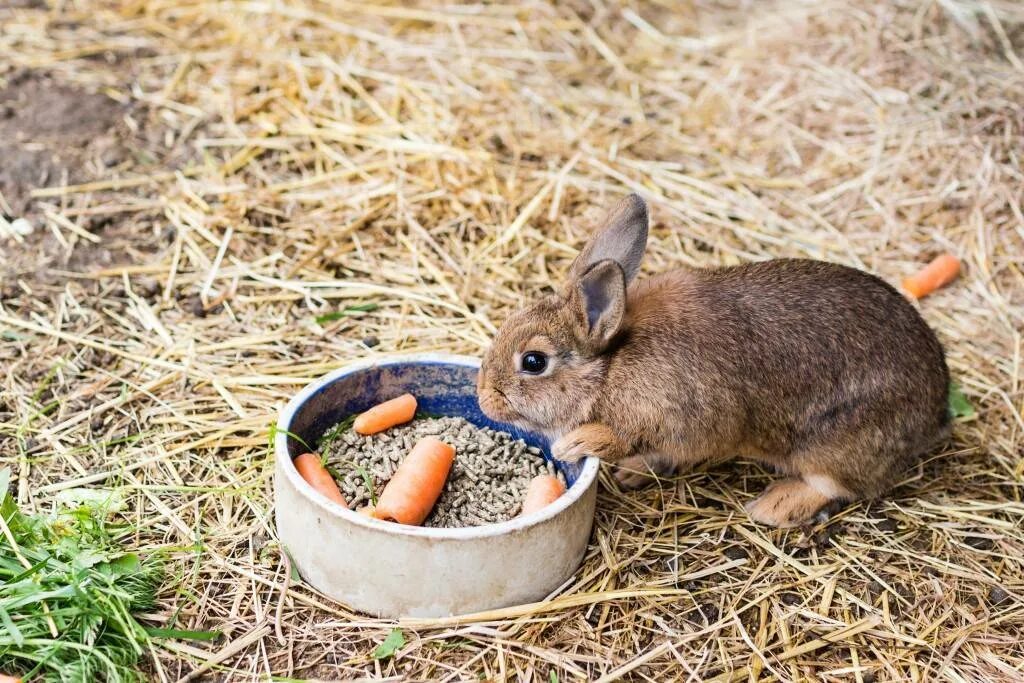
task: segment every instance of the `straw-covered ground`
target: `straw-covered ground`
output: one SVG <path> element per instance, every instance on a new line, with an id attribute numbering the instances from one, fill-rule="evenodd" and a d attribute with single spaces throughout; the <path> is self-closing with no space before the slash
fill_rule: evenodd
<path id="1" fill-rule="evenodd" d="M 1009 681 L 1024 678 L 1024 494 L 1022 351 L 1024 261 L 1024 6 L 1012 0 L 956 0 L 470 4 L 230 1 L 85 2 L 0 4 L 0 187 L 3 193 L 0 253 L 0 463 L 14 472 L 13 494 L 25 510 L 49 511 L 61 490 L 86 486 L 120 489 L 128 498 L 126 545 L 165 555 L 169 574 L 147 624 L 224 633 L 215 641 L 156 639 L 146 666 L 155 680 L 381 677 L 390 680 L 894 680 Z M 345 362 L 383 352 L 441 350 L 479 354 L 509 310 L 556 283 L 604 206 L 631 189 L 653 204 L 648 271 L 789 256 L 815 257 L 860 266 L 894 283 L 941 250 L 953 250 L 965 261 L 962 278 L 920 305 L 946 347 L 952 372 L 977 411 L 886 500 L 851 507 L 815 528 L 779 531 L 752 525 L 741 510 L 769 475 L 743 462 L 685 476 L 679 485 L 621 494 L 606 475 L 586 562 L 556 598 L 458 621 L 400 623 L 405 642 L 390 659 L 371 655 L 396 624 L 360 616 L 294 582 L 275 540 L 267 434 L 277 409 L 302 385 Z"/>

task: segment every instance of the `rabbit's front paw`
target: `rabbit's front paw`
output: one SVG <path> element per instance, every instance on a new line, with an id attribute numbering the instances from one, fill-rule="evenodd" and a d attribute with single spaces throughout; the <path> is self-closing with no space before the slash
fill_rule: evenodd
<path id="1" fill-rule="evenodd" d="M 611 461 L 620 459 L 625 455 L 623 446 L 617 437 L 607 426 L 597 423 L 588 423 L 574 429 L 556 440 L 551 449 L 553 457 L 566 463 L 574 463 L 587 456 L 592 456 Z"/>

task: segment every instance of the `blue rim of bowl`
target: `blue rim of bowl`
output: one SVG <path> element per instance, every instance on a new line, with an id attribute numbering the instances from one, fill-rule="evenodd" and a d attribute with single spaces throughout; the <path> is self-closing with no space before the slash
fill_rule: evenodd
<path id="1" fill-rule="evenodd" d="M 520 531 L 556 516 L 578 501 L 596 481 L 599 465 L 598 458 L 586 457 L 574 484 L 555 502 L 538 511 L 506 521 L 472 527 L 438 528 L 404 525 L 370 518 L 326 498 L 306 482 L 297 471 L 287 448 L 288 431 L 292 418 L 306 401 L 324 387 L 351 373 L 376 367 L 410 362 L 443 363 L 479 368 L 479 359 L 464 355 L 437 353 L 415 353 L 411 354 L 384 354 L 345 365 L 308 384 L 283 407 L 279 414 L 275 439 L 274 458 L 281 460 L 285 475 L 296 489 L 327 512 L 361 526 L 399 535 L 439 539 L 466 540 L 489 537 Z"/>

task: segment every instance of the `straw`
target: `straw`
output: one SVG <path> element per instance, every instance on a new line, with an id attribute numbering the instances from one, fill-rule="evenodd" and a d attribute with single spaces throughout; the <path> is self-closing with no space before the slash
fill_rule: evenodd
<path id="1" fill-rule="evenodd" d="M 81 486 L 121 487 L 130 546 L 166 552 L 170 577 L 148 622 L 158 627 L 224 631 L 222 642 L 154 641 L 154 675 L 162 680 L 209 676 L 221 679 L 559 680 L 1014 680 L 1024 667 L 1023 340 L 1024 173 L 1021 167 L 1024 6 L 1012 0 L 827 0 L 823 2 L 468 4 L 160 0 L 146 3 L 82 3 L 0 9 L 0 65 L 44 71 L 77 89 L 114 95 L 136 131 L 132 158 L 110 169 L 92 161 L 34 191 L 29 216 L 37 230 L 22 244 L 0 243 L 0 467 L 10 464 L 23 508 L 49 511 L 59 490 Z M 275 539 L 267 430 L 279 407 L 306 383 L 349 361 L 400 350 L 481 354 L 494 331 L 515 307 L 558 285 L 575 253 L 608 204 L 632 189 L 649 199 L 653 224 L 643 272 L 783 257 L 821 258 L 862 267 L 895 284 L 943 250 L 963 258 L 961 278 L 917 304 L 946 347 L 951 370 L 977 414 L 958 421 L 951 444 L 933 453 L 884 500 L 854 505 L 812 528 L 778 531 L 750 524 L 742 509 L 773 477 L 750 463 L 725 464 L 634 493 L 620 492 L 603 472 L 595 531 L 575 578 L 549 601 L 457 619 L 403 621 L 404 644 L 389 658 L 372 655 L 396 624 L 353 613 L 296 580 Z M 331 319 L 318 317 L 364 303 L 377 309 Z"/>

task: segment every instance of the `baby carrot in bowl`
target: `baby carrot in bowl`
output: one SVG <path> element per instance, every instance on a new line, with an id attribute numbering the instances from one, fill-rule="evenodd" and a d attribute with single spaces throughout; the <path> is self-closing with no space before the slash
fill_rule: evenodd
<path id="1" fill-rule="evenodd" d="M 340 505 L 348 506 L 334 479 L 323 466 L 318 455 L 314 453 L 306 453 L 294 458 L 294 465 L 303 479 L 324 496 Z"/>
<path id="2" fill-rule="evenodd" d="M 566 489 L 563 483 L 555 477 L 550 475 L 541 475 L 533 478 L 528 486 L 521 514 L 525 515 L 541 509 L 558 499 L 564 493 Z"/>
<path id="3" fill-rule="evenodd" d="M 960 260 L 951 253 L 944 253 L 933 260 L 915 274 L 903 280 L 902 284 L 904 289 L 915 299 L 919 299 L 952 282 L 958 275 L 960 271 Z"/>
<path id="4" fill-rule="evenodd" d="M 454 459 L 455 448 L 433 437 L 425 437 L 419 441 L 398 468 L 379 496 L 373 516 L 378 519 L 419 526 L 427 518 L 441 493 Z"/>
<path id="5" fill-rule="evenodd" d="M 409 392 L 393 399 L 386 401 L 375 406 L 357 416 L 353 424 L 354 431 L 362 435 L 371 435 L 385 430 L 396 425 L 405 423 L 413 419 L 417 406 L 416 398 Z"/>

